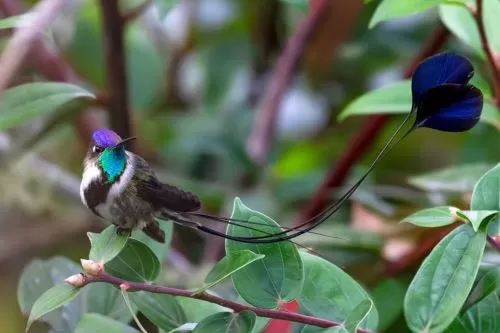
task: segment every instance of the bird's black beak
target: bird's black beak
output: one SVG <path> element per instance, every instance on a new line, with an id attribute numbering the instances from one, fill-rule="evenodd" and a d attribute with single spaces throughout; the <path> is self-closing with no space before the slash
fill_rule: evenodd
<path id="1" fill-rule="evenodd" d="M 136 139 L 136 137 L 130 137 L 122 140 L 113 147 L 114 150 L 116 148 L 122 146 L 128 142 L 129 141 Z"/>

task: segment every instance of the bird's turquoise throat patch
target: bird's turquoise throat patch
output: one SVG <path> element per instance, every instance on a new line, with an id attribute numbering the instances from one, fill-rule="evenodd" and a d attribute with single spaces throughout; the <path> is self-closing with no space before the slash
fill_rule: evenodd
<path id="1" fill-rule="evenodd" d="M 126 165 L 126 155 L 124 149 L 105 149 L 102 153 L 99 158 L 99 162 L 102 169 L 106 174 L 107 178 L 106 183 L 113 183 L 117 177 L 118 177 L 124 172 Z"/>

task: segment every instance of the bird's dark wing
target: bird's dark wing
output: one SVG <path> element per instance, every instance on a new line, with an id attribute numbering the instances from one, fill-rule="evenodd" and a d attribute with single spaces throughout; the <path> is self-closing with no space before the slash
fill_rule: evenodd
<path id="1" fill-rule="evenodd" d="M 135 155 L 134 158 L 135 169 L 136 171 L 132 179 L 133 185 L 137 193 L 138 197 L 152 204 L 155 210 L 166 209 L 175 212 L 191 212 L 199 210 L 201 206 L 201 203 L 198 197 L 194 194 L 180 189 L 174 186 L 160 182 L 156 177 L 153 171 L 146 161 L 139 156 Z"/>

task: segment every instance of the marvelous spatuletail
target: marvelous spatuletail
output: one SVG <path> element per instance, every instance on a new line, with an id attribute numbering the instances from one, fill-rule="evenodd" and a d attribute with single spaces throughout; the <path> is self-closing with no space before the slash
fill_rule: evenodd
<path id="1" fill-rule="evenodd" d="M 249 243 L 272 243 L 291 239 L 310 231 L 328 219 L 354 192 L 382 158 L 387 153 L 405 137 L 418 128 L 424 127 L 447 132 L 461 132 L 469 130 L 476 125 L 480 118 L 483 104 L 483 96 L 479 89 L 468 83 L 473 75 L 473 67 L 466 58 L 450 52 L 446 52 L 426 59 L 418 65 L 412 78 L 412 108 L 406 117 L 386 144 L 363 176 L 339 199 L 329 204 L 322 212 L 292 228 L 283 228 L 281 232 L 267 233 L 258 229 L 259 222 L 233 219 L 199 212 L 201 205 L 199 198 L 195 195 L 158 180 L 153 170 L 143 158 L 125 149 L 125 144 L 134 138 L 123 139 L 110 129 L 101 129 L 94 132 L 84 162 L 84 169 L 80 191 L 82 202 L 95 214 L 117 226 L 119 232 L 130 232 L 135 229 L 139 229 L 156 241 L 163 243 L 166 238 L 156 219 L 167 219 L 182 225 L 215 235 L 237 241 Z M 225 223 L 259 231 L 263 236 L 247 237 L 239 237 L 226 234 L 206 226 L 208 222 Z M 413 115 L 415 120 L 402 135 L 398 135 Z"/>

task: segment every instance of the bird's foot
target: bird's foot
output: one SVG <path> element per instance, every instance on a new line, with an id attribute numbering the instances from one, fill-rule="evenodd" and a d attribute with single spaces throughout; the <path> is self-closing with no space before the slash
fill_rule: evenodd
<path id="1" fill-rule="evenodd" d="M 118 227 L 116 233 L 118 234 L 116 235 L 123 236 L 131 236 L 132 232 L 132 230 L 131 229 L 123 228 Z"/>

